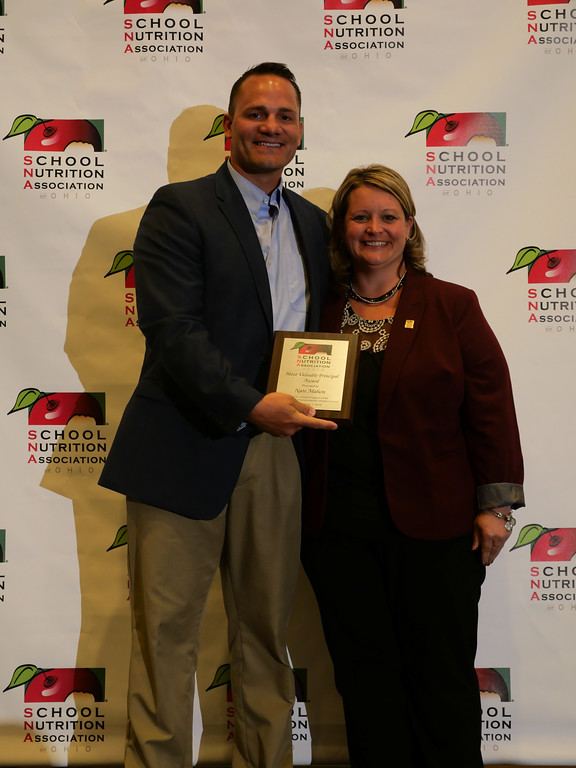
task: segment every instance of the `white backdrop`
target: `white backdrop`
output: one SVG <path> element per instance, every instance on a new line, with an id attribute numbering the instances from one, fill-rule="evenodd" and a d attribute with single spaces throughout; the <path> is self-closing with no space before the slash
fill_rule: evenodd
<path id="1" fill-rule="evenodd" d="M 482 600 L 478 669 L 484 704 L 484 762 L 568 765 L 576 763 L 575 717 L 576 529 L 572 497 L 576 315 L 576 231 L 573 211 L 576 19 L 576 0 L 503 0 L 471 4 L 453 0 L 359 1 L 335 0 L 204 0 L 202 12 L 193 13 L 190 1 L 169 5 L 157 0 L 1 0 L 0 5 L 0 134 L 0 272 L 0 451 L 0 612 L 2 620 L 0 667 L 0 765 L 103 764 L 122 761 L 129 626 L 123 499 L 95 486 L 101 464 L 139 370 L 142 351 L 129 272 L 132 242 L 144 206 L 159 185 L 213 171 L 226 155 L 221 135 L 204 140 L 227 102 L 230 85 L 245 68 L 264 60 L 284 61 L 293 69 L 303 91 L 304 145 L 286 172 L 285 182 L 325 206 L 347 171 L 355 165 L 377 161 L 398 169 L 410 183 L 429 250 L 429 268 L 436 276 L 473 287 L 505 350 L 512 373 L 525 455 L 527 508 L 520 511 L 510 547 L 490 569 Z M 290 650 L 299 685 L 294 720 L 295 762 L 346 762 L 341 711 L 310 590 L 303 577 L 292 624 Z M 215 584 L 206 621 L 198 678 L 200 716 L 195 727 L 196 749 L 201 764 L 228 760 L 234 724 L 219 587 Z M 413 601 L 443 599 L 430 582 Z M 386 670 L 375 670 L 374 681 L 386 696 Z M 84 141 L 62 151 L 69 139 Z"/>

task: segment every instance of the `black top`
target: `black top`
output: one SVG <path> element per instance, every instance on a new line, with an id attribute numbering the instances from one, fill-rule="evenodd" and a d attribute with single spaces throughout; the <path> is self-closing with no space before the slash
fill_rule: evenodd
<path id="1" fill-rule="evenodd" d="M 378 390 L 386 343 L 392 319 L 369 321 L 357 317 L 347 302 L 343 317 L 341 332 L 346 333 L 358 333 L 361 338 L 361 348 L 352 424 L 340 425 L 338 430 L 329 433 L 328 448 L 327 506 L 324 528 L 330 530 L 373 538 L 381 538 L 390 527 L 388 509 L 384 490 L 383 471 L 377 433 Z"/>

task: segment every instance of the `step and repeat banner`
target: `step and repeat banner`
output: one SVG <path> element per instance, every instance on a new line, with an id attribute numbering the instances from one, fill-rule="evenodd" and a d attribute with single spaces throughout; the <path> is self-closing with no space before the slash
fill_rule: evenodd
<path id="1" fill-rule="evenodd" d="M 0 351 L 0 615 L 0 765 L 103 765 L 122 762 L 129 639 L 129 614 L 124 499 L 96 485 L 124 406 L 138 377 L 143 345 L 137 322 L 132 267 L 133 239 L 144 208 L 157 186 L 214 172 L 227 154 L 220 123 L 232 82 L 249 66 L 267 60 L 283 61 L 294 71 L 303 91 L 304 140 L 284 175 L 285 184 L 326 208 L 348 169 L 376 161 L 399 170 L 409 181 L 428 246 L 429 268 L 436 276 L 473 287 L 506 353 L 512 373 L 525 456 L 527 502 L 505 552 L 490 569 L 482 598 L 478 674 L 483 701 L 483 753 L 486 764 L 576 764 L 576 557 L 576 521 L 573 495 L 575 414 L 576 286 L 576 227 L 574 223 L 576 26 L 576 0 L 492 0 L 467 4 L 457 0 L 61 0 L 0 0 Z M 293 732 L 296 764 L 347 762 L 342 714 L 311 590 L 302 576 L 288 646 L 297 685 Z M 205 765 L 229 761 L 234 733 L 234 697 L 230 688 L 224 616 L 219 585 L 215 583 L 204 625 L 194 728 L 195 758 Z M 429 580 L 413 598 L 413 604 L 443 598 Z M 387 669 L 374 669 L 373 684 L 387 697 Z M 382 722 L 383 755 L 392 735 Z"/>

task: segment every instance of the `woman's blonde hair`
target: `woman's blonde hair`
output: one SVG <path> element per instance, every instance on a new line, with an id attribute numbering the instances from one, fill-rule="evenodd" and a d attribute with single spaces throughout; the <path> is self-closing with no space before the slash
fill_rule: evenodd
<path id="1" fill-rule="evenodd" d="M 330 233 L 330 249 L 333 277 L 336 284 L 343 287 L 347 286 L 352 274 L 352 259 L 343 241 L 344 222 L 348 207 L 348 199 L 351 192 L 358 187 L 371 186 L 394 196 L 402 208 L 406 221 L 412 216 L 413 222 L 411 234 L 405 246 L 404 259 L 406 264 L 426 274 L 425 261 L 425 240 L 415 218 L 415 207 L 410 190 L 405 180 L 396 171 L 378 164 L 372 164 L 350 170 L 335 194 L 329 215 Z"/>

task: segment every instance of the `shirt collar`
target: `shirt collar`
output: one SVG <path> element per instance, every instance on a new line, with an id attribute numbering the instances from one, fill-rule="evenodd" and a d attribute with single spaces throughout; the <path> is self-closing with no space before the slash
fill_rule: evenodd
<path id="1" fill-rule="evenodd" d="M 228 169 L 244 200 L 252 217 L 256 217 L 264 204 L 267 208 L 271 205 L 275 205 L 280 209 L 282 182 L 280 181 L 278 185 L 269 196 L 266 193 L 233 168 L 233 167 L 228 159 Z"/>

